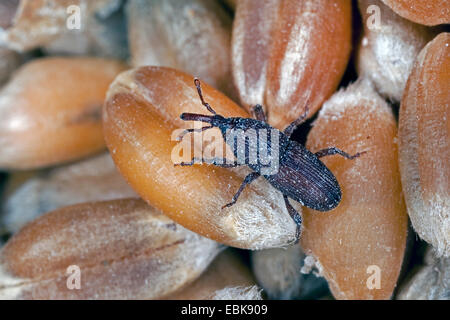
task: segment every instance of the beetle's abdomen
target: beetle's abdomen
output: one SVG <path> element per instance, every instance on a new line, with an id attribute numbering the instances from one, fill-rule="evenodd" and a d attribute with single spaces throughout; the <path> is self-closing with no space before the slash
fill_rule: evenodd
<path id="1" fill-rule="evenodd" d="M 280 167 L 278 173 L 270 176 L 265 176 L 270 183 L 288 197 L 303 204 L 308 207 L 320 211 L 327 211 L 336 207 L 341 200 L 341 191 L 338 183 L 335 177 L 329 169 L 312 153 L 303 146 L 295 142 L 291 142 L 280 160 Z"/>

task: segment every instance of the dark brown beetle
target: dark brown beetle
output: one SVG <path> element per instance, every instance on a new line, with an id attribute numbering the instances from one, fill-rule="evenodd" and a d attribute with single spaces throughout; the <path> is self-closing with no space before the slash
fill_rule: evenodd
<path id="1" fill-rule="evenodd" d="M 297 226 L 297 241 L 300 237 L 302 218 L 289 202 L 288 197 L 304 205 L 317 211 L 328 211 L 334 209 L 341 200 L 341 189 L 334 175 L 319 159 L 325 156 L 338 154 L 348 159 L 353 159 L 360 156 L 363 152 L 350 155 L 335 147 L 328 148 L 312 153 L 299 143 L 289 139 L 296 127 L 305 121 L 308 109 L 303 115 L 293 122 L 282 132 L 270 126 L 267 122 L 261 105 L 256 105 L 253 110 L 256 119 L 235 117 L 227 118 L 217 114 L 204 100 L 199 79 L 195 79 L 194 82 L 202 103 L 213 116 L 189 113 L 184 113 L 180 116 L 183 121 L 202 121 L 211 125 L 196 129 L 186 129 L 180 137 L 189 132 L 201 132 L 216 127 L 220 129 L 226 143 L 231 146 L 235 157 L 239 159 L 238 153 L 244 156 L 244 160 L 228 164 L 226 159 L 199 159 L 195 158 L 190 162 L 183 162 L 176 165 L 189 166 L 199 161 L 224 167 L 234 167 L 242 165 L 248 166 L 254 171 L 247 175 L 230 203 L 226 204 L 222 208 L 234 205 L 245 186 L 262 175 L 269 181 L 271 185 L 280 191 L 283 195 L 286 207 Z M 261 130 L 265 133 L 274 132 L 278 134 L 277 148 L 279 159 L 279 168 L 274 174 L 264 174 L 263 170 L 268 164 L 263 162 L 258 151 L 256 161 L 250 161 L 250 148 L 260 150 L 258 145 L 253 146 L 248 138 L 257 135 Z M 245 150 L 239 150 L 234 133 L 238 131 L 246 135 L 245 142 Z M 268 154 L 275 150 L 274 142 L 267 135 L 265 141 Z"/>

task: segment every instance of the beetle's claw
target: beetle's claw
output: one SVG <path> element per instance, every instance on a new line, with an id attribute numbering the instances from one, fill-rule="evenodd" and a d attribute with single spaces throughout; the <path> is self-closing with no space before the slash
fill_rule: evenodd
<path id="1" fill-rule="evenodd" d="M 362 151 L 364 152 L 359 152 L 355 154 L 350 158 L 353 159 L 360 157 L 362 155 L 367 153 L 367 151 Z"/>
<path id="2" fill-rule="evenodd" d="M 227 204 L 222 206 L 221 208 L 222 210 L 226 208 L 231 206 L 233 204 L 229 203 Z"/>
<path id="3" fill-rule="evenodd" d="M 308 104 L 306 104 L 304 114 L 303 116 L 306 118 L 309 112 L 309 109 Z"/>

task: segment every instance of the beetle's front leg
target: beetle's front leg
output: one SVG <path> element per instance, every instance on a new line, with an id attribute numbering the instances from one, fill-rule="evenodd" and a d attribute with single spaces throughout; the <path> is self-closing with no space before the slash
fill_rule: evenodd
<path id="1" fill-rule="evenodd" d="M 186 129 L 178 136 L 176 140 L 179 141 L 181 141 L 186 134 L 194 132 L 202 132 L 208 129 L 210 129 L 214 127 L 215 126 L 204 126 L 206 127 L 198 128 L 194 128 Z"/>
<path id="2" fill-rule="evenodd" d="M 238 198 L 245 187 L 245 186 L 249 184 L 259 177 L 260 175 L 260 173 L 256 172 L 252 172 L 246 176 L 240 187 L 236 193 L 233 197 L 231 202 L 223 206 L 222 209 L 229 207 L 233 205 L 237 202 Z"/>
<path id="3" fill-rule="evenodd" d="M 289 137 L 290 137 L 296 128 L 304 122 L 305 122 L 306 119 L 309 111 L 308 105 L 306 105 L 305 108 L 305 112 L 300 117 L 295 120 L 284 130 L 284 134 L 285 134 Z"/>
<path id="4" fill-rule="evenodd" d="M 315 155 L 319 158 L 326 156 L 338 154 L 346 158 L 351 160 L 356 158 L 365 153 L 366 153 L 366 151 L 354 154 L 355 155 L 351 155 L 335 147 L 333 147 L 329 148 L 323 149 L 315 153 Z"/>
<path id="5" fill-rule="evenodd" d="M 202 163 L 211 164 L 222 167 L 227 168 L 233 168 L 242 165 L 236 161 L 235 161 L 231 163 L 227 163 L 229 160 L 225 158 L 221 159 L 222 158 L 211 158 L 213 159 L 195 158 L 195 157 L 189 162 L 184 162 L 178 163 L 173 165 L 176 166 L 191 166 L 195 164 L 196 163 Z"/>
<path id="6" fill-rule="evenodd" d="M 255 118 L 256 119 L 265 122 L 267 122 L 266 116 L 262 107 L 260 104 L 257 104 L 253 107 L 252 112 L 253 110 L 253 115 Z"/>
<path id="7" fill-rule="evenodd" d="M 301 232 L 302 220 L 301 216 L 290 203 L 287 196 L 285 195 L 283 195 L 283 196 L 287 210 L 288 210 L 288 212 L 296 224 L 297 228 L 296 229 L 296 242 L 294 243 L 298 243 L 299 241 L 300 236 Z"/>

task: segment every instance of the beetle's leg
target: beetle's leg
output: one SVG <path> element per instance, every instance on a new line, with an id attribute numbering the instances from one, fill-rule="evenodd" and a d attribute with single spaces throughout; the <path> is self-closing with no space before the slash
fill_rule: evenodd
<path id="1" fill-rule="evenodd" d="M 194 165 L 197 161 L 203 162 L 203 159 L 197 158 L 193 158 L 190 162 L 186 162 L 174 163 L 174 166 L 190 166 Z"/>
<path id="2" fill-rule="evenodd" d="M 329 148 L 323 149 L 315 153 L 315 155 L 319 158 L 326 156 L 338 154 L 346 158 L 351 160 L 356 158 L 365 153 L 367 152 L 363 151 L 365 152 L 360 152 L 353 155 L 349 155 L 349 154 L 335 147 L 333 147 Z"/>
<path id="3" fill-rule="evenodd" d="M 207 127 L 197 128 L 192 128 L 184 130 L 180 135 L 181 136 L 178 136 L 176 140 L 179 141 L 181 141 L 186 134 L 193 132 L 202 132 L 208 129 L 214 128 L 214 126 L 205 126 Z"/>
<path id="4" fill-rule="evenodd" d="M 207 164 L 211 164 L 222 167 L 227 168 L 232 168 L 237 167 L 243 165 L 234 160 L 232 163 L 229 163 L 229 159 L 225 158 L 212 158 L 210 159 L 203 159 L 203 162 Z"/>
<path id="5" fill-rule="evenodd" d="M 194 81 L 194 83 L 197 89 L 198 94 L 202 103 L 208 110 L 210 112 L 215 115 L 217 114 L 208 103 L 206 103 L 203 97 L 201 86 L 201 83 L 199 79 L 195 78 Z"/>
<path id="6" fill-rule="evenodd" d="M 308 105 L 306 105 L 304 114 L 302 115 L 291 123 L 284 131 L 284 135 L 285 134 L 289 137 L 291 136 L 295 129 L 305 121 L 307 117 L 309 110 Z"/>
<path id="7" fill-rule="evenodd" d="M 263 109 L 261 105 L 260 104 L 256 104 L 253 108 L 252 110 L 254 115 L 255 119 L 265 122 L 267 122 L 267 120 Z"/>
<path id="8" fill-rule="evenodd" d="M 296 229 L 296 242 L 294 243 L 298 243 L 300 236 L 301 233 L 302 219 L 300 215 L 290 203 L 287 196 L 285 195 L 283 195 L 283 196 L 287 210 L 288 210 L 288 212 L 296 224 L 297 228 Z"/>
<path id="9" fill-rule="evenodd" d="M 228 159 L 214 158 L 211 159 L 197 158 L 194 157 L 190 162 L 183 162 L 175 164 L 173 165 L 176 166 L 191 166 L 198 162 L 202 163 L 211 164 L 222 167 L 227 168 L 232 168 L 243 165 L 235 161 L 232 163 L 227 163 Z"/>
<path id="10" fill-rule="evenodd" d="M 231 202 L 223 206 L 222 209 L 229 207 L 233 205 L 237 202 L 238 198 L 245 187 L 245 186 L 249 184 L 259 177 L 260 175 L 261 174 L 257 172 L 253 172 L 249 174 L 245 177 L 245 178 L 235 195 L 233 197 Z"/>

